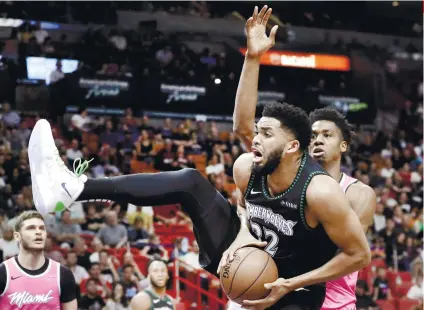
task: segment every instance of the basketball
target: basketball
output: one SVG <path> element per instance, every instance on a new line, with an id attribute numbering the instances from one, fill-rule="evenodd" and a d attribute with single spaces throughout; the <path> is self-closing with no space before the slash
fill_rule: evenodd
<path id="1" fill-rule="evenodd" d="M 272 257 L 264 251 L 258 248 L 252 247 L 244 247 L 235 252 L 233 261 L 228 263 L 221 269 L 220 278 L 221 286 L 228 297 L 236 303 L 240 303 L 244 300 L 255 300 L 265 298 L 271 291 L 264 288 L 264 284 L 275 282 L 278 278 L 278 269 Z"/>

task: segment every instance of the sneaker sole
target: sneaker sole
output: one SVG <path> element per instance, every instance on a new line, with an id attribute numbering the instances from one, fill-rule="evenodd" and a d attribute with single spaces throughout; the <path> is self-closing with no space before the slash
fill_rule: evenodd
<path id="1" fill-rule="evenodd" d="M 47 140 L 51 132 L 51 127 L 48 121 L 44 119 L 40 119 L 34 127 L 30 137 L 28 149 L 28 154 L 31 174 L 31 178 L 33 195 L 34 203 L 38 211 L 43 215 L 54 210 L 47 210 L 47 205 L 44 199 L 40 189 L 40 185 L 37 179 L 36 164 L 43 161 L 43 147 L 42 137 Z"/>

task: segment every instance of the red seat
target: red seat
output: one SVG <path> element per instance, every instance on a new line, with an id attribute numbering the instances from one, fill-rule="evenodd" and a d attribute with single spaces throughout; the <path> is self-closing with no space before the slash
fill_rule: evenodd
<path id="1" fill-rule="evenodd" d="M 377 304 L 381 309 L 382 310 L 397 310 L 396 305 L 396 300 L 377 300 L 376 302 Z M 402 310 L 404 310 L 403 308 Z"/>
<path id="2" fill-rule="evenodd" d="M 413 283 L 411 282 L 405 282 L 407 283 L 398 284 L 400 285 L 395 285 L 395 287 L 393 291 L 394 296 L 400 298 L 406 296 L 406 295 L 411 287 L 412 287 Z"/>
<path id="3" fill-rule="evenodd" d="M 397 302 L 399 310 L 411 310 L 412 308 L 417 306 L 420 305 L 420 301 L 416 300 L 404 299 L 399 299 Z"/>

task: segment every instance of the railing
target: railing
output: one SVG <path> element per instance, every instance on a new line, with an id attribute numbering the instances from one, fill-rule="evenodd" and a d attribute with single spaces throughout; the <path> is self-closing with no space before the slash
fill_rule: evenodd
<path id="1" fill-rule="evenodd" d="M 173 281 L 175 293 L 175 298 L 180 302 L 190 305 L 196 304 L 195 309 L 200 310 L 205 308 L 202 302 L 202 295 L 208 298 L 208 309 L 215 310 L 225 309 L 225 306 L 228 300 L 223 292 L 222 292 L 220 287 L 215 291 L 219 294 L 214 294 L 202 288 L 199 279 L 203 278 L 207 279 L 208 283 L 212 284 L 212 282 L 217 281 L 217 279 L 204 271 L 200 270 L 195 270 L 184 262 L 177 258 L 173 267 L 173 273 L 174 281 Z M 188 274 L 194 275 L 194 282 L 181 274 L 181 268 Z M 184 293 L 183 295 L 181 285 L 185 286 Z M 220 290 L 222 293 L 222 297 L 219 297 Z M 193 305 L 189 308 L 193 309 Z M 185 265 L 189 268 L 184 268 Z M 214 285 L 209 285 L 213 287 Z"/>

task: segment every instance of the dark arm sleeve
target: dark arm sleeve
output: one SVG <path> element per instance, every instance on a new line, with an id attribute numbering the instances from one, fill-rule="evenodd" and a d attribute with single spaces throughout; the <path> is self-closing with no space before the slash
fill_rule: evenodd
<path id="1" fill-rule="evenodd" d="M 67 303 L 72 301 L 77 298 L 76 297 L 77 292 L 77 288 L 74 276 L 72 272 L 66 267 L 61 265 L 60 268 L 60 286 L 61 290 L 60 301 L 62 303 Z"/>
<path id="2" fill-rule="evenodd" d="M 3 262 L 1 265 L 0 263 L 0 293 L 1 295 L 4 291 L 6 287 L 7 277 L 7 273 L 6 268 Z"/>

